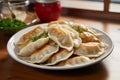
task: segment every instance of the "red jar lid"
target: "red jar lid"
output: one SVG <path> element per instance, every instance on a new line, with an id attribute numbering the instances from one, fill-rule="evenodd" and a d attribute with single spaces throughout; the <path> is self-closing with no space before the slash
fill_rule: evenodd
<path id="1" fill-rule="evenodd" d="M 53 3 L 59 1 L 57 0 L 36 0 L 36 2 L 41 3 Z"/>

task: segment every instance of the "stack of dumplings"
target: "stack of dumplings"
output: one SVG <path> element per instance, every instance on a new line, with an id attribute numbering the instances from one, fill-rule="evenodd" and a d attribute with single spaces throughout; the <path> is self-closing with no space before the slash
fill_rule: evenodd
<path id="1" fill-rule="evenodd" d="M 53 66 L 71 66 L 83 64 L 88 63 L 93 61 L 99 57 L 106 52 L 107 48 L 107 43 L 106 45 L 103 41 L 102 43 L 102 34 L 96 32 L 90 28 L 80 24 L 71 22 L 63 21 L 53 21 L 45 25 L 36 26 L 36 27 L 28 32 L 21 36 L 19 40 L 15 42 L 15 46 L 17 47 L 18 51 L 16 54 L 18 57 L 19 58 L 29 63 L 30 63 L 38 65 Z"/>

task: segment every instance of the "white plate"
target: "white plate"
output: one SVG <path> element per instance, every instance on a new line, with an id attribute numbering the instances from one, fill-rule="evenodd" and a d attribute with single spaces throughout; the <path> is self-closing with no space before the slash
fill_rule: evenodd
<path id="1" fill-rule="evenodd" d="M 109 36 L 105 33 L 101 31 L 94 28 L 91 28 L 94 30 L 99 33 L 102 33 L 103 35 L 103 42 L 107 43 L 108 44 L 108 48 L 106 52 L 107 53 L 105 53 L 101 56 L 95 60 L 89 63 L 82 64 L 73 66 L 65 66 L 61 67 L 60 65 L 60 67 L 56 66 L 47 66 L 34 64 L 26 62 L 18 58 L 16 54 L 15 53 L 16 49 L 14 43 L 16 41 L 24 34 L 29 31 L 38 26 L 38 25 L 34 25 L 36 26 L 32 26 L 24 29 L 18 32 L 11 37 L 7 44 L 7 49 L 10 56 L 15 60 L 23 64 L 31 67 L 43 69 L 54 70 L 60 70 L 73 69 L 85 67 L 96 63 L 104 59 L 105 58 L 111 53 L 113 49 L 113 45 L 112 41 Z M 42 24 L 38 24 L 40 25 Z"/>

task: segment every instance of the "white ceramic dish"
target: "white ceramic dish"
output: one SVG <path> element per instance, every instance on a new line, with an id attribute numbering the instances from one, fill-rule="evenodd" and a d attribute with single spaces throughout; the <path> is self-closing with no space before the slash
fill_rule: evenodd
<path id="1" fill-rule="evenodd" d="M 51 66 L 39 65 L 26 62 L 18 58 L 16 54 L 15 53 L 17 49 L 15 47 L 14 42 L 18 40 L 22 35 L 29 31 L 38 26 L 38 25 L 34 25 L 36 26 L 32 26 L 24 29 L 18 32 L 12 36 L 8 42 L 7 47 L 8 52 L 11 57 L 15 60 L 23 64 L 31 67 L 43 69 L 52 70 L 62 70 L 73 69 L 85 67 L 96 63 L 102 60 L 108 56 L 112 51 L 113 49 L 113 45 L 112 41 L 109 36 L 105 33 L 101 31 L 94 28 L 93 28 L 95 31 L 103 34 L 103 42 L 107 43 L 108 44 L 108 48 L 106 52 L 107 53 L 105 53 L 101 56 L 95 60 L 89 63 L 82 64 L 73 66 L 65 66 L 61 67 L 60 65 L 60 67 L 56 66 Z M 38 24 L 40 25 L 42 24 Z"/>

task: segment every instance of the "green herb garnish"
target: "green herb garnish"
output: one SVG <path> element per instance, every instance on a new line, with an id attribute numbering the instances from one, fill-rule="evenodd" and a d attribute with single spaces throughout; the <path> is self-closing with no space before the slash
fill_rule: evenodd
<path id="1" fill-rule="evenodd" d="M 33 41 L 33 42 L 39 39 L 39 37 L 37 36 L 30 36 L 29 39 Z"/>
<path id="2" fill-rule="evenodd" d="M 12 29 L 16 28 L 23 27 L 27 25 L 23 22 L 19 20 L 15 19 L 5 18 L 7 19 L 2 19 L 0 22 L 0 27 L 7 28 L 5 29 L 10 28 L 14 28 Z"/>
<path id="3" fill-rule="evenodd" d="M 74 29 L 74 26 L 72 25 L 69 26 Z"/>
<path id="4" fill-rule="evenodd" d="M 74 29 L 75 26 L 74 26 L 72 22 L 69 22 L 68 24 L 70 27 Z"/>
<path id="5" fill-rule="evenodd" d="M 77 31 L 80 33 L 83 33 L 83 31 L 79 26 Z"/>
<path id="6" fill-rule="evenodd" d="M 26 26 L 27 25 L 23 22 L 19 20 L 15 19 L 6 18 L 1 20 L 0 21 L 0 30 L 1 30 L 5 33 L 12 34 L 16 32 L 21 29 L 25 28 Z"/>
<path id="7" fill-rule="evenodd" d="M 43 35 L 45 38 L 48 37 L 48 32 L 46 31 L 44 31 Z"/>

